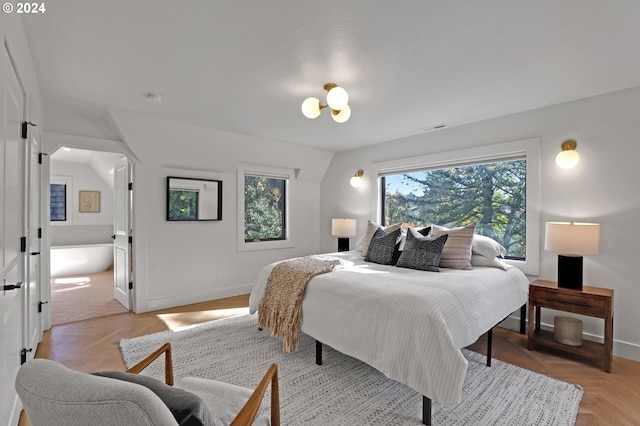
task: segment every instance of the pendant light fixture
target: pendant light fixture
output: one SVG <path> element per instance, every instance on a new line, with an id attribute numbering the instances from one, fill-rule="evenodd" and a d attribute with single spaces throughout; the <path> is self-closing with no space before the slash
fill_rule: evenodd
<path id="1" fill-rule="evenodd" d="M 319 99 L 315 97 L 308 97 L 302 104 L 301 108 L 304 115 L 310 119 L 315 119 L 320 115 L 323 108 L 329 107 L 331 111 L 331 116 L 333 120 L 339 123 L 344 123 L 350 118 L 351 112 L 350 108 L 348 104 L 349 98 L 347 91 L 343 88 L 338 86 L 334 83 L 326 83 L 323 88 L 327 91 L 327 105 L 322 105 Z"/>

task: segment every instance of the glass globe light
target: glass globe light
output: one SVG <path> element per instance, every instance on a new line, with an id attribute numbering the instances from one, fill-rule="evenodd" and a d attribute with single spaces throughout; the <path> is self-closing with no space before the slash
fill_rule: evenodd
<path id="1" fill-rule="evenodd" d="M 302 112 L 306 117 L 310 119 L 314 119 L 318 117 L 321 113 L 320 102 L 318 98 L 312 97 L 307 97 L 302 104 L 301 108 Z"/>
<path id="2" fill-rule="evenodd" d="M 348 93 L 342 87 L 336 86 L 330 90 L 327 94 L 327 103 L 330 108 L 334 110 L 341 110 L 347 105 L 349 98 Z"/>
<path id="3" fill-rule="evenodd" d="M 557 166 L 563 169 L 570 169 L 574 167 L 579 163 L 580 157 L 576 150 L 562 150 L 556 157 L 556 162 Z"/>
<path id="4" fill-rule="evenodd" d="M 356 188 L 360 187 L 362 182 L 362 178 L 358 176 L 354 176 L 350 178 L 350 185 L 355 188 Z"/>
<path id="5" fill-rule="evenodd" d="M 343 123 L 350 119 L 351 113 L 350 107 L 346 104 L 340 111 L 332 110 L 332 114 L 331 115 L 334 120 L 335 121 L 339 123 Z"/>

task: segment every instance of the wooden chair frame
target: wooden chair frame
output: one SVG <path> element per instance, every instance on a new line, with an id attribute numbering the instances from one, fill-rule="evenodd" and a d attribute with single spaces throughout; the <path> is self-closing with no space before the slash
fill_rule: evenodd
<path id="1" fill-rule="evenodd" d="M 271 384 L 271 426 L 280 426 L 279 391 L 277 368 L 277 364 L 273 363 L 269 368 L 245 404 L 232 422 L 230 426 L 250 426 L 254 421 L 269 384 Z M 173 387 L 174 383 L 171 344 L 166 343 L 150 355 L 126 371 L 128 373 L 138 374 L 159 357 L 160 355 L 165 354 L 165 383 Z"/>

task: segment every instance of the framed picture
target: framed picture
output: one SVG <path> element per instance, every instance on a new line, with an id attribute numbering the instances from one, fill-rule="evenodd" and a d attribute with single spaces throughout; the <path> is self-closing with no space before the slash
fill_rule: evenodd
<path id="1" fill-rule="evenodd" d="M 79 212 L 86 213 L 96 213 L 100 212 L 100 191 L 79 191 Z"/>

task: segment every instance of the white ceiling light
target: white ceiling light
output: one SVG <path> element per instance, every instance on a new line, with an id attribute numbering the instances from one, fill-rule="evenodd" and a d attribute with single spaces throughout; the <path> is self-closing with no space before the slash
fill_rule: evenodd
<path id="1" fill-rule="evenodd" d="M 314 97 L 310 97 L 304 100 L 301 107 L 303 114 L 310 119 L 316 119 L 320 114 L 322 109 L 328 107 L 331 109 L 331 116 L 337 123 L 344 123 L 351 117 L 351 111 L 348 105 L 349 98 L 348 94 L 344 88 L 338 86 L 334 83 L 326 83 L 323 88 L 327 91 L 327 105 L 322 105 L 319 99 Z"/>

